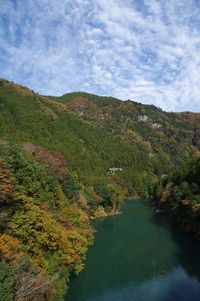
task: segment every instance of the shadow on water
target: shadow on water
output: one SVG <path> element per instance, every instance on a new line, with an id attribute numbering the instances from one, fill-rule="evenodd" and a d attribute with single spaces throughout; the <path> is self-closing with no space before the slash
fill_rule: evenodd
<path id="1" fill-rule="evenodd" d="M 200 301 L 200 266 L 198 255 L 200 254 L 200 244 L 193 239 L 188 235 L 180 232 L 176 225 L 172 224 L 167 217 L 160 214 L 155 215 L 147 200 L 136 200 L 132 201 L 127 201 L 122 208 L 124 214 L 96 220 L 95 224 L 96 231 L 94 244 L 88 251 L 85 269 L 76 277 L 71 277 L 69 293 L 66 296 L 65 301 L 172 301 Z"/>
<path id="2" fill-rule="evenodd" d="M 196 277 L 200 282 L 200 241 L 198 241 L 191 236 L 192 235 L 181 231 L 178 225 L 174 222 L 164 213 L 160 213 L 156 214 L 156 212 L 151 219 L 152 223 L 156 224 L 157 225 L 170 235 L 173 240 L 177 245 L 177 249 L 176 254 L 177 260 L 179 263 L 190 277 Z"/>

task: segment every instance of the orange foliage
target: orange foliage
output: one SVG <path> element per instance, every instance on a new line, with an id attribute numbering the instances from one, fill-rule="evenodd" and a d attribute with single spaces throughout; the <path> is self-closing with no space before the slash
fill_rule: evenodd
<path id="1" fill-rule="evenodd" d="M 23 256 L 23 252 L 21 250 L 20 241 L 17 239 L 9 235 L 4 234 L 0 236 L 0 260 L 4 260 L 15 261 L 19 259 Z"/>
<path id="2" fill-rule="evenodd" d="M 161 201 L 160 199 L 161 202 L 165 202 L 170 195 L 171 194 L 170 191 L 165 191 L 161 193 Z"/>
<path id="3" fill-rule="evenodd" d="M 191 201 L 189 200 L 181 200 L 181 203 L 184 205 L 189 205 Z"/>

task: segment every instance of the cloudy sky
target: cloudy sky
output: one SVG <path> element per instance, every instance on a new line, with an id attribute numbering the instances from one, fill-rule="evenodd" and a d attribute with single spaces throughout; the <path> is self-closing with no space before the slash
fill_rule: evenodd
<path id="1" fill-rule="evenodd" d="M 28 86 L 36 92 L 47 95 L 61 95 L 68 92 L 77 91 L 85 91 L 96 94 L 116 97 L 124 100 L 129 99 L 148 104 L 154 104 L 168 111 L 200 111 L 200 0 L 195 0 L 0 0 L 0 77 Z"/>

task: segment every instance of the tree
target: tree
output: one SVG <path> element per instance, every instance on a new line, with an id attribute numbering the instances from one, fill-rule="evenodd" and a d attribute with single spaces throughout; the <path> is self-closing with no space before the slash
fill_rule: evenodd
<path id="1" fill-rule="evenodd" d="M 0 158 L 0 203 L 2 203 L 4 204 L 9 202 L 11 197 L 13 188 L 10 177 L 9 176 L 9 172 L 7 168 L 6 169 L 6 164 L 4 160 L 5 159 Z"/>
<path id="2" fill-rule="evenodd" d="M 67 198 L 71 200 L 71 199 L 75 198 L 78 193 L 79 189 L 78 183 L 75 178 L 76 177 L 73 177 L 71 173 L 68 172 L 65 178 L 62 182 L 63 193 L 64 192 L 66 194 Z"/>
<path id="3" fill-rule="evenodd" d="M 0 300 L 3 301 L 13 301 L 14 296 L 13 292 L 14 284 L 14 279 L 12 271 L 9 265 L 9 264 L 4 261 L 3 261 L 1 262 L 0 263 Z"/>

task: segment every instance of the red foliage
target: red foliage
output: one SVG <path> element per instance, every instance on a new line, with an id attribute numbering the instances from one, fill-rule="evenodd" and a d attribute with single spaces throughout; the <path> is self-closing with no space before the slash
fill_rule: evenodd
<path id="1" fill-rule="evenodd" d="M 103 198 L 94 192 L 93 193 L 93 194 L 95 201 L 99 204 L 103 203 L 104 202 Z"/>
<path id="2" fill-rule="evenodd" d="M 123 186 L 124 184 L 124 180 L 117 176 L 117 177 L 114 178 L 116 184 Z"/>
<path id="3" fill-rule="evenodd" d="M 0 203 L 5 203 L 9 202 L 12 194 L 13 188 L 12 182 L 9 176 L 9 171 L 6 167 L 6 164 L 4 159 L 0 158 Z"/>
<path id="4" fill-rule="evenodd" d="M 72 230 L 73 228 L 73 226 L 71 222 L 67 219 L 61 219 L 60 221 L 65 228 L 69 230 Z"/>
<path id="5" fill-rule="evenodd" d="M 48 163 L 50 167 L 54 172 L 55 176 L 60 179 L 62 179 L 65 175 L 66 173 L 65 168 L 67 167 L 67 163 L 64 157 L 59 151 L 51 150 L 48 149 L 44 147 L 38 146 L 33 145 L 33 144 L 28 142 L 23 145 L 23 147 L 28 153 L 32 153 L 36 160 L 40 163 Z"/>

